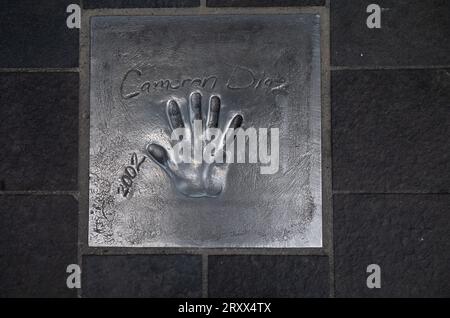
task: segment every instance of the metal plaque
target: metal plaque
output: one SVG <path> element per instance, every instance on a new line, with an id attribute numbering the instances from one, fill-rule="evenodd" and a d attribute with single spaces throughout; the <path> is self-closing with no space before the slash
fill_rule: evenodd
<path id="1" fill-rule="evenodd" d="M 320 16 L 313 14 L 290 15 L 128 16 L 91 17 L 90 84 L 90 137 L 89 246 L 152 247 L 322 247 L 321 124 L 320 65 Z"/>

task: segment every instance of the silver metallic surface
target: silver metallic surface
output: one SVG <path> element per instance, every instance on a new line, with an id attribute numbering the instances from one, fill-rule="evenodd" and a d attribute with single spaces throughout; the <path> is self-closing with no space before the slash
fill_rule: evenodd
<path id="1" fill-rule="evenodd" d="M 322 247 L 320 52 L 320 33 L 319 16 L 312 14 L 289 15 L 149 17 L 95 17 L 91 18 L 90 139 L 89 246 L 223 247 Z M 167 117 L 170 100 L 176 102 L 184 119 L 190 118 L 190 96 L 198 92 L 202 97 L 201 111 L 207 115 L 212 97 L 220 98 L 219 128 L 225 128 L 238 113 L 243 116 L 243 128 L 280 128 L 280 162 L 277 174 L 260 174 L 260 164 L 240 163 L 230 164 L 224 173 L 219 191 L 208 192 L 196 189 L 183 192 L 154 159 L 159 150 L 149 146 L 156 144 L 169 149 L 171 125 L 179 119 Z M 188 168 L 181 173 L 190 173 Z"/>

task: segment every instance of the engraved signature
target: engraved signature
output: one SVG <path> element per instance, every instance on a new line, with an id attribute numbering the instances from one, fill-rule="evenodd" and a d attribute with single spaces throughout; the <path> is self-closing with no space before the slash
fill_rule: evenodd
<path id="1" fill-rule="evenodd" d="M 144 75 L 142 71 L 138 69 L 130 69 L 123 76 L 120 87 L 120 94 L 123 99 L 129 99 L 134 98 L 144 93 L 149 94 L 155 91 L 163 90 L 167 91 L 172 90 L 177 90 L 183 88 L 202 88 L 208 90 L 212 90 L 221 85 L 224 89 L 233 90 L 242 90 L 246 89 L 261 90 L 266 90 L 270 92 L 283 91 L 287 89 L 289 85 L 285 78 L 268 76 L 265 71 L 260 72 L 241 66 L 234 66 L 230 74 L 227 78 L 221 78 L 217 75 L 213 74 L 200 77 L 194 77 L 188 76 L 181 78 L 170 78 L 151 80 L 146 79 L 149 75 Z"/>

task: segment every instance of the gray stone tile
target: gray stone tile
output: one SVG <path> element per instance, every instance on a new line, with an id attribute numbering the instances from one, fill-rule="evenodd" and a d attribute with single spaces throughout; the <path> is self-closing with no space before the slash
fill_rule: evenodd
<path id="1" fill-rule="evenodd" d="M 450 43 L 449 39 L 450 33 L 450 1 L 436 0 L 380 0 L 376 1 L 368 0 L 355 1 L 351 0 L 331 0 L 331 44 L 332 66 L 372 66 L 431 65 L 450 65 Z M 371 14 L 366 12 L 367 5 L 377 3 L 381 8 L 381 29 L 369 29 L 366 24 L 367 17 Z"/>
<path id="2" fill-rule="evenodd" d="M 450 297 L 450 195 L 390 195 L 334 195 L 334 202 L 335 284 L 337 297 Z M 368 289 L 366 283 L 367 275 L 366 270 L 369 264 L 378 264 L 381 268 L 381 289 Z"/>
<path id="3" fill-rule="evenodd" d="M 450 170 L 450 69 L 437 69 L 435 70 L 395 70 L 359 71 L 336 71 L 332 73 L 332 120 L 333 166 L 333 189 L 341 191 L 366 192 L 425 192 L 448 193 L 450 189 L 450 180 L 447 175 Z"/>
<path id="4" fill-rule="evenodd" d="M 325 0 L 207 0 L 207 6 L 214 7 L 259 7 L 282 6 L 321 6 L 325 5 Z"/>
<path id="5" fill-rule="evenodd" d="M 180 7 L 196 7 L 200 5 L 200 0 L 85 0 L 83 3 L 83 8 L 86 9 L 111 8 L 160 8 L 167 7 L 171 8 Z"/>
<path id="6" fill-rule="evenodd" d="M 208 268 L 209 297 L 328 297 L 329 293 L 329 271 L 328 258 L 321 256 L 210 256 L 208 261 L 209 269 Z"/>
<path id="7" fill-rule="evenodd" d="M 78 74 L 72 73 L 1 73 L 0 78 L 0 117 L 2 121 L 0 128 L 0 146 L 2 150 L 0 154 L 0 190 L 77 190 L 78 134 Z"/>
<path id="8" fill-rule="evenodd" d="M 83 272 L 82 297 L 201 297 L 202 291 L 202 265 L 201 256 L 187 255 L 124 255 L 120 256 L 83 256 Z"/>
<path id="9" fill-rule="evenodd" d="M 76 297 L 76 289 L 68 289 L 66 285 L 66 269 L 68 265 L 77 263 L 77 241 L 78 213 L 77 203 L 72 196 L 10 195 L 0 195 L 0 215 L 2 219 L 0 226 L 0 297 Z"/>
<path id="10" fill-rule="evenodd" d="M 0 67 L 7 68 L 21 68 L 28 67 L 32 68 L 51 67 L 55 68 L 78 67 L 79 33 L 78 29 L 69 29 L 65 21 L 69 15 L 66 11 L 68 4 L 78 4 L 80 0 L 2 0 L 0 4 Z"/>

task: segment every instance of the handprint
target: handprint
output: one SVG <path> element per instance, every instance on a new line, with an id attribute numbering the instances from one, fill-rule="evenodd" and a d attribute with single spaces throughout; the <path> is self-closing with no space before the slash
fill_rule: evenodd
<path id="1" fill-rule="evenodd" d="M 179 160 L 180 154 L 173 151 L 176 147 L 170 151 L 159 144 L 152 143 L 147 146 L 149 157 L 166 172 L 177 190 L 188 197 L 216 197 L 223 191 L 226 181 L 228 166 L 226 162 L 227 147 L 231 146 L 229 137 L 242 125 L 243 119 L 242 115 L 236 113 L 227 124 L 225 130 L 218 129 L 221 106 L 221 100 L 217 95 L 210 98 L 207 116 L 202 115 L 202 95 L 196 91 L 190 95 L 189 104 L 189 122 L 184 119 L 178 103 L 174 100 L 170 100 L 167 104 L 167 115 L 172 134 L 182 131 L 180 141 L 193 146 L 194 160 Z M 180 155 L 185 159 L 192 159 L 192 151 Z M 200 158 L 195 158 L 196 149 L 200 154 Z M 206 145 L 206 141 L 211 141 L 211 146 Z"/>

